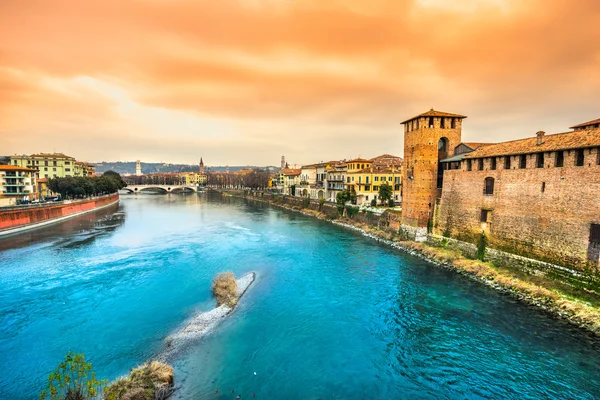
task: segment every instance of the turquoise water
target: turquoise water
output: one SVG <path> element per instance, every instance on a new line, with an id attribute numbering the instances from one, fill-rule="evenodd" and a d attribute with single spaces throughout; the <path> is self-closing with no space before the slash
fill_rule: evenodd
<path id="1" fill-rule="evenodd" d="M 0 399 L 35 399 L 47 376 L 69 350 L 86 353 L 99 377 L 113 379 L 164 350 L 164 339 L 197 312 L 211 309 L 210 282 L 215 273 L 229 269 L 238 274 L 256 270 L 258 278 L 233 314 L 209 336 L 189 346 L 170 360 L 176 369 L 177 399 L 233 399 L 238 393 L 244 398 L 280 399 L 515 398 L 568 398 L 591 399 L 600 397 L 600 345 L 578 331 L 455 274 L 442 270 L 344 229 L 266 205 L 218 196 L 123 196 L 118 208 L 0 241 Z"/>

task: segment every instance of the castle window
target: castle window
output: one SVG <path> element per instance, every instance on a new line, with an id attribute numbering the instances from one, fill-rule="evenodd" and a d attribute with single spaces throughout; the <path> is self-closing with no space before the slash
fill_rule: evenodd
<path id="1" fill-rule="evenodd" d="M 480 222 L 484 222 L 485 223 L 490 222 L 491 218 L 492 211 L 490 210 L 482 209 L 481 212 L 480 218 Z"/>
<path id="2" fill-rule="evenodd" d="M 496 157 L 492 157 L 490 160 L 490 169 L 492 170 L 496 170 L 497 166 L 496 165 Z"/>
<path id="3" fill-rule="evenodd" d="M 455 129 L 456 127 L 456 122 L 455 118 L 451 118 L 451 129 Z"/>
<path id="4" fill-rule="evenodd" d="M 504 169 L 506 170 L 510 170 L 511 168 L 511 156 L 505 156 L 504 159 Z"/>
<path id="5" fill-rule="evenodd" d="M 467 162 L 466 163 L 467 171 L 472 171 L 472 161 L 473 160 L 469 159 L 465 161 Z"/>
<path id="6" fill-rule="evenodd" d="M 521 169 L 525 169 L 527 166 L 527 159 L 526 155 L 521 155 L 520 158 L 520 167 Z"/>
<path id="7" fill-rule="evenodd" d="M 564 151 L 557 151 L 556 154 L 555 163 L 555 167 L 563 167 L 564 165 Z"/>
<path id="8" fill-rule="evenodd" d="M 575 166 L 583 166 L 584 164 L 584 150 L 582 149 L 577 149 L 575 152 Z"/>
<path id="9" fill-rule="evenodd" d="M 433 117 L 429 117 L 429 128 L 433 128 L 434 126 L 434 119 Z"/>
<path id="10" fill-rule="evenodd" d="M 543 193 L 545 192 L 546 184 L 545 182 L 542 182 L 541 191 Z"/>
<path id="11" fill-rule="evenodd" d="M 537 154 L 536 167 L 539 168 L 543 168 L 544 166 L 544 153 L 539 153 Z"/>
<path id="12" fill-rule="evenodd" d="M 597 165 L 600 165 L 600 147 L 598 148 L 597 149 Z"/>
<path id="13" fill-rule="evenodd" d="M 446 118 L 442 117 L 440 119 L 440 126 L 443 130 L 445 127 L 445 119 Z"/>
<path id="14" fill-rule="evenodd" d="M 485 161 L 481 158 L 482 159 L 478 159 L 478 170 L 483 170 L 484 162 Z"/>
<path id="15" fill-rule="evenodd" d="M 484 195 L 493 195 L 494 193 L 494 178 L 490 177 L 486 177 L 484 183 Z"/>
<path id="16" fill-rule="evenodd" d="M 592 223 L 590 227 L 590 243 L 600 244 L 600 224 L 594 224 Z"/>

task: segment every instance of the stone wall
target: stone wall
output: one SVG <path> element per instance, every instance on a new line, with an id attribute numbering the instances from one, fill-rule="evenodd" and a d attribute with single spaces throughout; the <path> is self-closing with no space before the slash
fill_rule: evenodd
<path id="1" fill-rule="evenodd" d="M 13 209 L 4 210 L 0 210 L 0 230 L 11 229 L 28 225 L 92 210 L 118 201 L 119 195 L 116 193 L 111 195 L 78 201 L 74 201 L 67 204 L 62 203 L 54 204 L 53 203 L 34 206 L 21 207 Z"/>
<path id="2" fill-rule="evenodd" d="M 598 149 L 585 150 L 586 161 L 584 166 L 575 166 L 575 151 L 565 151 L 564 167 L 554 167 L 554 152 L 546 154 L 544 168 L 536 168 L 535 155 L 527 155 L 527 169 L 519 169 L 518 156 L 511 160 L 512 169 L 506 170 L 499 157 L 496 170 L 490 170 L 490 160 L 485 160 L 483 170 L 476 170 L 477 162 L 473 163 L 473 170 L 451 170 L 445 172 L 443 191 L 434 222 L 434 233 L 447 235 L 465 241 L 475 243 L 483 229 L 486 233 L 490 247 L 571 268 L 582 270 L 598 264 L 600 246 L 589 243 L 591 223 L 600 224 L 600 167 L 597 163 Z M 491 195 L 484 194 L 484 180 L 488 177 L 494 178 L 494 189 Z M 487 222 L 482 221 L 482 210 L 488 210 Z"/>

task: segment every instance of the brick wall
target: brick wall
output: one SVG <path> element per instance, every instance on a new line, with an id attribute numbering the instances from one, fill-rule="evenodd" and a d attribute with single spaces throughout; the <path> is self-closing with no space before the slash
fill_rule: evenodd
<path id="1" fill-rule="evenodd" d="M 503 159 L 498 157 L 497 170 L 491 170 L 490 159 L 485 160 L 483 170 L 477 170 L 478 164 L 474 159 L 472 171 L 467 171 L 464 164 L 462 170 L 446 171 L 440 204 L 435 214 L 434 232 L 439 234 L 450 233 L 452 237 L 475 243 L 483 228 L 488 238 L 490 247 L 571 268 L 583 269 L 591 263 L 597 265 L 600 249 L 590 243 L 590 224 L 600 222 L 600 165 L 597 165 L 598 149 L 585 149 L 585 166 L 575 167 L 575 151 L 565 152 L 564 167 L 554 167 L 555 153 L 547 153 L 544 160 L 544 168 L 536 168 L 536 155 L 527 155 L 527 169 L 519 169 L 519 157 L 512 157 L 510 170 L 505 170 Z M 484 181 L 486 177 L 494 178 L 494 195 L 484 195 Z M 481 219 L 481 209 L 489 210 L 489 223 L 482 224 Z"/>
<path id="2" fill-rule="evenodd" d="M 0 210 L 0 230 L 13 228 L 57 218 L 71 215 L 85 211 L 87 211 L 110 204 L 118 200 L 119 196 L 117 193 L 112 195 L 106 196 L 88 200 L 76 201 L 69 204 L 43 205 L 35 207 L 29 207 L 21 209 Z"/>

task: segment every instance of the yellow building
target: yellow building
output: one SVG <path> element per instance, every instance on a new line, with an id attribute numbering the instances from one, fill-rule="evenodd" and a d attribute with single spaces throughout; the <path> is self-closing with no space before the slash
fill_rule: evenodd
<path id="1" fill-rule="evenodd" d="M 378 202 L 380 186 L 386 184 L 392 186 L 392 198 L 396 204 L 401 202 L 402 158 L 385 154 L 369 160 L 360 158 L 347 161 L 346 181 L 345 185 L 346 189 L 354 189 L 357 197 L 357 205 L 369 205 L 373 199 Z"/>
<path id="2" fill-rule="evenodd" d="M 58 178 L 78 176 L 93 176 L 95 173 L 94 166 L 88 163 L 78 162 L 74 158 L 61 153 L 41 153 L 30 155 L 15 155 L 10 158 L 10 165 L 26 168 L 36 169 L 38 178 Z"/>
<path id="3" fill-rule="evenodd" d="M 203 173 L 193 172 L 185 172 L 178 175 L 180 176 L 182 180 L 182 184 L 187 185 L 191 185 L 196 186 L 200 185 L 202 186 L 206 185 L 207 181 L 207 175 Z"/>

